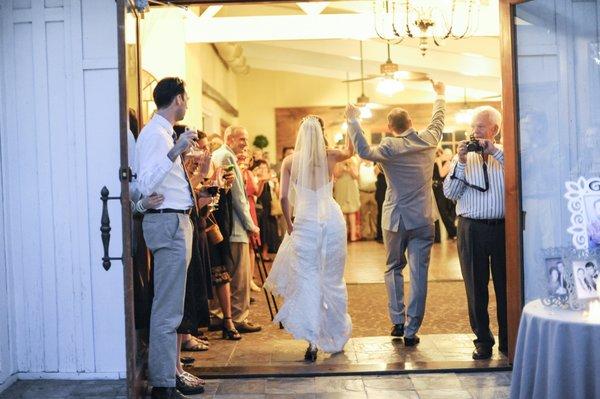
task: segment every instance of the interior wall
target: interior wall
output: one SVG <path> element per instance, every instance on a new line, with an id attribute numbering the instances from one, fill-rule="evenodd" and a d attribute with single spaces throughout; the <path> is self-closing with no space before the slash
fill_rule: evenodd
<path id="1" fill-rule="evenodd" d="M 191 99 L 186 116 L 186 120 L 190 119 L 197 127 L 201 127 L 207 134 L 220 133 L 222 121 L 227 124 L 237 124 L 238 120 L 236 116 L 230 114 L 221 108 L 218 103 L 202 94 L 202 85 L 204 81 L 222 95 L 234 108 L 238 109 L 238 97 L 237 82 L 235 74 L 223 64 L 210 44 L 191 43 L 186 45 L 186 78 Z M 201 99 L 199 101 L 193 98 Z M 204 116 L 204 125 L 202 122 Z"/>
<path id="2" fill-rule="evenodd" d="M 120 262 L 115 262 L 108 273 L 101 266 L 102 248 L 99 229 L 101 210 L 99 191 L 105 184 L 113 195 L 118 195 L 119 135 L 116 4 L 112 1 L 79 0 L 28 1 L 14 0 L 3 10 L 2 51 L 4 98 L 2 114 L 3 130 L 10 133 L 1 136 L 3 217 L 5 230 L 6 260 L 10 301 L 14 303 L 14 350 L 19 378 L 124 378 L 125 354 L 122 268 Z M 111 255 L 116 257 L 122 250 L 120 204 L 112 200 L 109 208 L 112 226 Z"/>

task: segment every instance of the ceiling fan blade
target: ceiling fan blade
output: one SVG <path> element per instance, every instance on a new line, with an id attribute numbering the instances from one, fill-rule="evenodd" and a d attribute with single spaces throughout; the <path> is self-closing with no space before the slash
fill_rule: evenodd
<path id="1" fill-rule="evenodd" d="M 381 77 L 383 75 L 372 75 L 362 78 L 351 79 L 347 80 L 343 80 L 342 83 L 347 83 L 363 81 L 371 80 L 377 78 Z"/>

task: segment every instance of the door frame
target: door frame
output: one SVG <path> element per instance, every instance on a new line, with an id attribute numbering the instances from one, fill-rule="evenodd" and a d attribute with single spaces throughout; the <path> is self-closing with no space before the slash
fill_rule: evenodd
<path id="1" fill-rule="evenodd" d="M 515 5 L 529 0 L 499 0 L 500 28 L 500 41 L 502 92 L 503 143 L 505 156 L 505 189 L 507 301 L 509 360 L 513 361 L 517 334 L 524 300 L 523 279 L 523 241 L 522 230 L 523 226 L 521 202 L 521 181 L 518 130 L 518 100 L 514 18 Z M 135 361 L 136 348 L 135 343 L 135 331 L 133 307 L 133 290 L 131 248 L 131 210 L 129 204 L 129 181 L 121 179 L 121 194 L 123 225 L 123 234 L 126 329 L 127 371 L 128 387 L 138 387 L 139 383 L 130 373 L 136 372 Z M 124 25 L 127 0 L 117 0 L 118 34 L 118 50 L 121 160 L 121 167 L 128 167 L 127 150 L 127 103 L 125 59 L 125 36 Z M 176 5 L 207 5 L 242 4 L 248 2 L 237 0 L 170 0 L 169 3 Z M 295 2 L 295 0 L 260 0 L 253 3 L 272 3 Z"/>

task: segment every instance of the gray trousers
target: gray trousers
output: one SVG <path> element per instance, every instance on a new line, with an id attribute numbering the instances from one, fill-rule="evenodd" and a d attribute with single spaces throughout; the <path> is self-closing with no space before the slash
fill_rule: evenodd
<path id="1" fill-rule="evenodd" d="M 383 229 L 383 237 L 387 255 L 385 281 L 388 294 L 388 302 L 390 318 L 393 324 L 405 324 L 405 337 L 413 337 L 418 331 L 424 317 L 427 291 L 428 270 L 430 259 L 431 248 L 434 240 L 434 224 L 411 230 L 406 230 L 401 220 L 398 232 Z M 407 263 L 405 252 L 408 252 L 408 262 L 410 270 L 410 296 L 407 309 L 405 309 L 404 298 L 404 278 L 402 272 Z M 404 319 L 408 319 L 406 324 Z"/>
<path id="2" fill-rule="evenodd" d="M 233 271 L 231 274 L 231 281 L 230 285 L 231 293 L 231 302 L 232 320 L 236 323 L 240 323 L 244 322 L 248 319 L 250 307 L 250 264 L 249 243 L 231 242 L 231 253 L 233 260 Z M 209 302 L 211 314 L 219 318 L 223 318 L 219 303 L 216 299 Z"/>
<path id="3" fill-rule="evenodd" d="M 152 306 L 150 324 L 149 353 L 149 384 L 158 387 L 175 387 L 175 381 L 178 352 L 176 331 L 180 324 L 183 316 L 187 270 L 191 257 L 193 228 L 189 216 L 184 214 L 167 213 L 165 214 L 145 214 L 143 221 L 143 231 L 146 242 L 153 255 L 154 295 Z"/>

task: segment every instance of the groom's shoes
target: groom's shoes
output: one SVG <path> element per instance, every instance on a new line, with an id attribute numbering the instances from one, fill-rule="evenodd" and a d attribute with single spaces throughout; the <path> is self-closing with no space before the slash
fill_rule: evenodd
<path id="1" fill-rule="evenodd" d="M 404 325 L 402 324 L 394 324 L 394 325 L 391 331 L 391 336 L 398 337 L 403 337 L 404 333 Z"/>
<path id="2" fill-rule="evenodd" d="M 416 335 L 412 336 L 414 337 L 406 337 L 404 338 L 404 342 L 405 346 L 407 346 L 411 347 L 416 345 L 419 344 L 420 340 L 420 338 Z"/>

